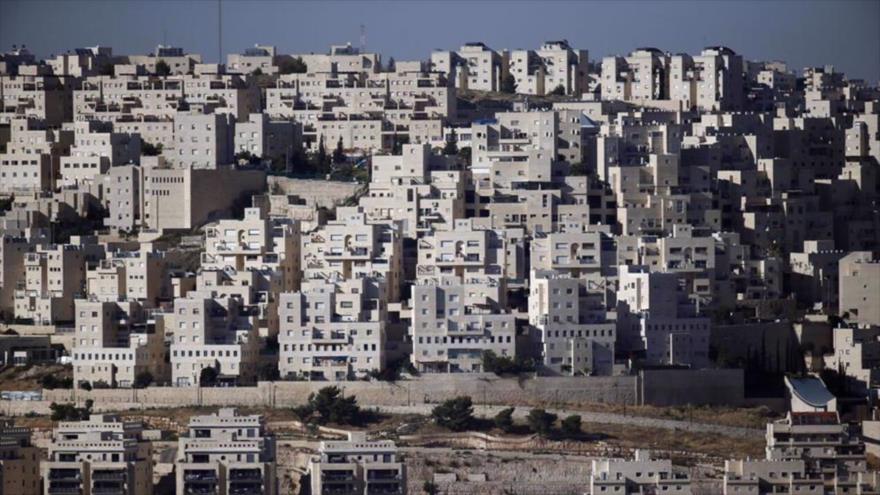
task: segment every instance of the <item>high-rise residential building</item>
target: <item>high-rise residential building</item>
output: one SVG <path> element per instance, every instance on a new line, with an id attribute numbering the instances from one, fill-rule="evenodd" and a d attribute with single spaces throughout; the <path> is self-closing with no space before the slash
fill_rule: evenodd
<path id="1" fill-rule="evenodd" d="M 140 422 L 124 421 L 117 416 L 94 414 L 87 419 L 80 421 L 61 421 L 53 431 L 53 437 L 48 449 L 48 457 L 41 465 L 44 495 L 60 495 L 74 493 L 85 495 L 98 495 L 104 493 L 120 493 L 126 495 L 147 495 L 153 493 L 153 473 L 152 444 L 142 438 L 143 426 Z"/>
<path id="2" fill-rule="evenodd" d="M 278 482 L 276 470 L 276 443 L 274 435 L 268 432 L 264 418 L 258 415 L 240 415 L 235 409 L 221 408 L 216 414 L 191 417 L 186 435 L 179 439 L 175 469 L 177 495 L 203 493 L 244 494 L 273 495 L 278 493 Z"/>

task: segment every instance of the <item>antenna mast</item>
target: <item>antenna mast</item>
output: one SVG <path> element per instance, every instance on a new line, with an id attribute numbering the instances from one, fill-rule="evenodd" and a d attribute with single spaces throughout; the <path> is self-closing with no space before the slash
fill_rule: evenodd
<path id="1" fill-rule="evenodd" d="M 223 62 L 222 57 L 222 0 L 217 0 L 218 8 L 218 64 L 221 64 Z"/>
<path id="2" fill-rule="evenodd" d="M 366 49 L 367 36 L 366 33 L 366 28 L 364 24 L 360 24 L 360 47 L 361 53 L 364 53 Z"/>

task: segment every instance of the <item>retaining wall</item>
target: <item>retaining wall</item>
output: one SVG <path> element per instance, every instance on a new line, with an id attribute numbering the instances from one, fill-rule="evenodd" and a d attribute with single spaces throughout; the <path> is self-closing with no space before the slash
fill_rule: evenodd
<path id="1" fill-rule="evenodd" d="M 690 404 L 738 406 L 744 404 L 742 370 L 644 370 L 638 376 L 502 378 L 489 374 L 470 374 L 421 377 L 393 383 L 356 381 L 338 382 L 262 382 L 253 387 L 211 388 L 150 387 L 146 389 L 43 390 L 43 400 L 10 404 L 8 400 L 0 405 L 0 410 L 12 415 L 23 415 L 33 408 L 38 412 L 47 409 L 50 402 L 74 402 L 81 404 L 91 398 L 96 411 L 135 409 L 146 407 L 235 406 L 290 407 L 306 402 L 310 394 L 330 385 L 338 386 L 345 395 L 354 395 L 362 406 L 400 406 L 437 403 L 462 395 L 470 396 L 475 404 L 489 404 L 522 406 L 541 405 L 561 408 L 590 403 L 624 404 L 628 405 L 649 404 L 665 406 Z"/>

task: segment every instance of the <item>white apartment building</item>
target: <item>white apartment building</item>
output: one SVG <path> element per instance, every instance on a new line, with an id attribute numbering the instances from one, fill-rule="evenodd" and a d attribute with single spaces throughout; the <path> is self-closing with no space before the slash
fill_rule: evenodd
<path id="1" fill-rule="evenodd" d="M 253 383 L 257 378 L 260 361 L 261 342 L 256 311 L 247 306 L 236 296 L 211 298 L 198 291 L 192 291 L 187 298 L 175 298 L 173 312 L 163 314 L 164 328 L 171 339 L 170 358 L 172 373 L 172 383 L 176 386 L 199 386 L 203 368 L 215 368 L 220 383 Z"/>
<path id="2" fill-rule="evenodd" d="M 143 307 L 135 301 L 105 301 L 78 299 L 76 303 L 76 316 L 72 350 L 74 382 L 79 387 L 84 381 L 93 384 L 100 381 L 109 386 L 132 387 L 139 375 L 148 373 L 155 383 L 166 383 L 170 376 L 166 358 L 165 334 L 150 320 Z"/>
<path id="3" fill-rule="evenodd" d="M 145 55 L 128 55 L 127 60 L 128 64 L 132 66 L 141 66 L 150 74 L 157 74 L 157 65 L 161 62 L 168 66 L 171 75 L 184 75 L 193 71 L 196 65 L 202 62 L 201 55 L 185 53 L 183 48 L 159 44 L 152 53 Z M 121 69 L 126 70 L 118 64 L 115 68 L 117 72 Z"/>
<path id="4" fill-rule="evenodd" d="M 824 495 L 826 491 L 822 476 L 808 473 L 805 469 L 805 464 L 803 460 L 780 461 L 766 460 L 725 460 L 723 491 L 724 495 L 768 495 L 774 493 L 786 493 L 808 495 Z"/>
<path id="5" fill-rule="evenodd" d="M 46 123 L 32 118 L 17 118 L 9 121 L 9 140 L 6 144 L 5 151 L 0 154 L 0 194 L 19 194 L 53 190 L 57 183 L 60 159 L 62 155 L 68 154 L 73 140 L 73 133 L 66 130 L 48 129 Z"/>
<path id="6" fill-rule="evenodd" d="M 431 65 L 432 69 L 446 75 L 456 88 L 468 90 L 491 91 L 500 91 L 503 78 L 507 71 L 506 55 L 496 52 L 481 42 L 474 42 L 463 45 L 458 51 L 436 51 L 431 54 Z"/>
<path id="7" fill-rule="evenodd" d="M 137 301 L 146 308 L 157 307 L 160 297 L 169 297 L 170 289 L 167 279 L 167 264 L 164 253 L 154 250 L 151 244 L 143 243 L 138 251 L 114 251 L 96 265 L 89 268 L 86 274 L 86 293 L 89 298 L 101 301 L 119 301 L 128 300 Z"/>
<path id="8" fill-rule="evenodd" d="M 410 238 L 436 230 L 448 230 L 456 219 L 464 217 L 464 174 L 460 171 L 451 169 L 446 159 L 432 154 L 428 144 L 417 145 L 405 144 L 400 155 L 376 155 L 372 157 L 372 173 L 368 193 L 359 200 L 359 204 L 366 212 L 370 220 L 400 221 L 403 235 Z"/>
<path id="9" fill-rule="evenodd" d="M 277 161 L 281 160 L 285 165 L 292 154 L 302 146 L 302 128 L 298 123 L 285 120 L 272 120 L 267 113 L 253 113 L 248 116 L 247 120 L 243 120 L 236 123 L 234 133 L 234 154 L 247 153 L 254 157 L 259 157 L 265 160 Z"/>
<path id="10" fill-rule="evenodd" d="M 853 327 L 841 327 L 832 329 L 833 354 L 824 356 L 824 364 L 827 369 L 836 371 L 841 374 L 845 381 L 846 388 L 849 392 L 859 396 L 869 396 L 875 394 L 880 387 L 880 327 L 874 326 L 861 328 Z"/>
<path id="11" fill-rule="evenodd" d="M 410 337 L 412 342 L 412 365 L 421 372 L 484 372 L 482 359 L 484 352 L 492 352 L 497 356 L 513 359 L 517 356 L 517 333 L 516 316 L 507 309 L 507 287 L 504 279 L 497 279 L 483 275 L 475 274 L 461 278 L 447 275 L 423 280 L 412 288 Z"/>
<path id="12" fill-rule="evenodd" d="M 851 473 L 865 472 L 867 468 L 865 457 L 865 444 L 859 440 L 857 432 L 847 423 L 842 423 L 837 412 L 789 412 L 785 418 L 767 424 L 766 439 L 766 456 L 767 460 L 784 461 L 804 460 L 808 472 L 844 477 Z"/>
<path id="13" fill-rule="evenodd" d="M 129 163 L 140 163 L 141 143 L 139 135 L 135 135 L 113 132 L 112 126 L 98 121 L 86 121 L 73 123 L 74 137 L 74 143 L 70 150 L 70 155 L 60 157 L 60 182 L 62 186 L 74 186 L 78 184 L 94 182 L 101 174 L 105 174 L 111 167 Z"/>
<path id="14" fill-rule="evenodd" d="M 142 439 L 143 426 L 140 422 L 122 421 L 118 416 L 93 414 L 88 420 L 69 422 L 60 422 L 53 432 L 53 438 L 48 449 L 48 459 L 41 463 L 44 495 L 60 495 L 74 493 L 85 495 L 98 495 L 104 493 L 119 493 L 127 495 L 148 495 L 153 493 L 152 470 L 152 444 Z"/>
<path id="15" fill-rule="evenodd" d="M 24 66 L 19 68 L 19 72 L 17 76 L 0 75 L 0 123 L 7 124 L 16 119 L 23 118 L 42 120 L 50 127 L 59 127 L 62 123 L 70 120 L 72 115 L 71 104 L 71 79 L 64 77 L 50 76 L 37 70 L 37 66 Z"/>
<path id="16" fill-rule="evenodd" d="M 744 70 L 742 57 L 726 47 L 707 47 L 698 56 L 682 55 L 673 56 L 654 48 L 639 48 L 626 57 L 607 57 L 603 59 L 601 75 L 602 98 L 608 100 L 622 100 L 644 106 L 673 110 L 688 110 L 696 108 L 705 111 L 732 110 L 740 109 L 744 101 Z"/>
<path id="17" fill-rule="evenodd" d="M 536 345 L 540 346 L 543 368 L 552 374 L 573 375 L 579 374 L 592 375 L 609 375 L 613 372 L 616 336 L 615 323 L 607 321 L 604 304 L 600 298 L 589 297 L 584 280 L 552 271 L 533 271 L 529 285 L 528 306 L 529 323 L 536 331 Z"/>
<path id="18" fill-rule="evenodd" d="M 271 75 L 276 74 L 279 70 L 276 63 L 276 47 L 267 45 L 255 45 L 254 47 L 246 49 L 242 54 L 227 54 L 226 68 L 230 73 L 243 74 L 252 74 L 258 71 L 262 74 L 267 75 Z"/>
<path id="19" fill-rule="evenodd" d="M 357 207 L 336 207 L 337 219 L 302 237 L 302 259 L 304 279 L 345 279 L 370 278 L 383 285 L 385 295 L 391 302 L 399 300 L 402 268 L 402 242 L 400 222 L 370 221 L 362 208 Z M 371 293 L 369 297 L 377 297 Z"/>
<path id="20" fill-rule="evenodd" d="M 344 73 L 363 74 L 378 73 L 381 69 L 381 58 L 379 54 L 373 53 L 362 53 L 357 47 L 353 47 L 350 42 L 344 45 L 331 45 L 328 53 L 291 54 L 291 58 L 300 58 L 307 67 L 309 73 Z"/>
<path id="21" fill-rule="evenodd" d="M 327 440 L 321 442 L 318 455 L 311 459 L 308 466 L 311 482 L 311 493 L 317 495 L 329 495 L 337 493 L 356 494 L 405 494 L 407 490 L 406 467 L 393 441 L 368 441 L 363 433 L 349 433 L 348 440 L 331 441 Z"/>
<path id="22" fill-rule="evenodd" d="M 265 171 L 227 167 L 214 169 L 170 168 L 162 157 L 143 157 L 147 165 L 113 167 L 103 178 L 103 182 L 109 216 L 104 220 L 107 226 L 128 231 L 137 230 L 162 231 L 167 230 L 190 230 L 227 213 L 234 202 L 247 195 L 263 191 L 266 187 L 266 176 Z"/>
<path id="23" fill-rule="evenodd" d="M 473 218 L 456 219 L 451 230 L 434 232 L 418 240 L 418 261 L 416 267 L 417 279 L 434 278 L 446 275 L 455 276 L 463 280 L 475 276 L 482 276 L 498 280 L 505 278 L 512 284 L 522 284 L 525 279 L 525 258 L 523 241 L 525 237 L 523 230 L 517 228 L 503 229 L 477 228 Z"/>
<path id="24" fill-rule="evenodd" d="M 811 240 L 804 242 L 803 251 L 790 253 L 789 260 L 791 275 L 792 292 L 801 302 L 810 305 L 818 303 L 827 311 L 832 311 L 836 309 L 839 301 L 839 292 L 838 288 L 839 278 L 838 270 L 840 260 L 847 254 L 841 250 L 834 249 L 834 241 L 828 240 Z"/>
<path id="25" fill-rule="evenodd" d="M 880 325 L 880 261 L 869 252 L 852 252 L 840 259 L 838 268 L 839 282 L 839 299 L 838 310 L 841 315 L 848 314 L 848 321 L 866 325 Z"/>
<path id="26" fill-rule="evenodd" d="M 649 451 L 635 450 L 634 460 L 614 459 L 603 459 L 593 460 L 590 478 L 590 495 L 601 495 L 607 493 L 611 493 L 623 495 L 635 495 L 647 493 L 691 494 L 691 485 L 689 477 L 685 474 L 675 472 L 671 461 L 667 459 L 652 459 Z"/>
<path id="27" fill-rule="evenodd" d="M 31 429 L 23 427 L 16 427 L 12 421 L 1 421 L 0 426 L 0 493 L 15 493 L 23 495 L 41 495 L 40 466 L 41 450 L 31 443 Z"/>
<path id="28" fill-rule="evenodd" d="M 174 116 L 175 134 L 175 145 L 173 149 L 163 150 L 163 155 L 173 167 L 186 169 L 215 169 L 219 166 L 233 163 L 234 130 L 235 122 L 228 114 L 214 113 L 179 112 Z"/>
<path id="29" fill-rule="evenodd" d="M 297 289 L 302 275 L 300 264 L 301 235 L 299 222 L 280 218 L 269 218 L 263 207 L 249 207 L 244 210 L 243 219 L 224 219 L 205 227 L 205 250 L 202 256 L 201 265 L 203 269 L 218 270 L 251 271 L 259 273 L 259 282 L 255 290 L 269 293 L 276 296 L 278 292 Z"/>
<path id="30" fill-rule="evenodd" d="M 573 49 L 566 40 L 546 41 L 538 50 L 512 50 L 509 55 L 509 72 L 514 78 L 516 82 L 516 93 L 521 94 L 546 95 L 561 90 L 561 94 L 579 96 L 587 90 L 588 56 L 588 50 Z"/>
<path id="31" fill-rule="evenodd" d="M 26 272 L 24 264 L 25 257 L 32 245 L 26 238 L 3 233 L 0 237 L 0 315 L 8 317 L 14 314 L 16 291 L 24 286 Z"/>
<path id="32" fill-rule="evenodd" d="M 88 238 L 81 243 L 73 239 L 70 244 L 41 246 L 26 254 L 24 259 L 25 277 L 21 286 L 15 292 L 14 312 L 16 318 L 33 320 L 37 324 L 54 324 L 58 322 L 70 322 L 74 320 L 74 299 L 84 295 L 86 280 L 87 259 L 102 253 L 103 249 L 90 243 Z"/>
<path id="33" fill-rule="evenodd" d="M 577 222 L 561 223 L 557 231 L 546 233 L 536 233 L 530 243 L 530 268 L 534 271 L 544 271 L 551 270 L 560 274 L 583 280 L 583 289 L 588 293 L 596 296 L 606 305 L 613 290 L 607 282 L 607 277 L 616 267 L 614 256 L 614 238 L 607 232 L 600 231 L 601 227 Z"/>
<path id="34" fill-rule="evenodd" d="M 343 380 L 366 377 L 372 372 L 380 372 L 386 364 L 386 332 L 388 299 L 384 298 L 384 283 L 367 277 L 347 279 L 316 279 L 304 281 L 301 291 L 281 294 L 279 301 L 279 368 L 281 376 L 298 376 L 313 380 Z"/>
<path id="35" fill-rule="evenodd" d="M 274 436 L 268 432 L 264 418 L 258 415 L 239 415 L 235 409 L 221 408 L 217 413 L 203 416 L 191 416 L 187 435 L 180 438 L 175 469 L 177 495 L 200 493 L 251 494 L 270 495 L 278 494 L 278 483 L 276 471 L 276 444 Z"/>
<path id="36" fill-rule="evenodd" d="M 709 365 L 709 319 L 690 315 L 692 311 L 687 303 L 680 304 L 677 275 L 673 273 L 650 272 L 644 267 L 621 265 L 618 272 L 617 313 L 618 351 L 627 353 L 642 352 L 647 363 L 657 365 L 688 365 L 694 368 L 702 368 Z"/>

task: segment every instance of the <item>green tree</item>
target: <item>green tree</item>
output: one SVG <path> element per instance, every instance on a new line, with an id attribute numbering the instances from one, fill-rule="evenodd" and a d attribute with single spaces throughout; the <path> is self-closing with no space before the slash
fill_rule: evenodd
<path id="1" fill-rule="evenodd" d="M 297 58 L 283 60 L 279 65 L 279 73 L 282 74 L 307 73 L 307 64 L 303 61 L 301 57 L 295 57 Z"/>
<path id="2" fill-rule="evenodd" d="M 50 416 L 53 421 L 79 421 L 88 419 L 91 414 L 93 406 L 93 401 L 90 399 L 85 402 L 85 407 L 81 408 L 76 407 L 75 404 L 67 403 L 62 404 L 52 403 L 50 404 L 51 416 Z"/>
<path id="3" fill-rule="evenodd" d="M 582 419 L 580 415 L 571 415 L 561 420 L 561 431 L 566 438 L 578 438 L 581 434 Z"/>
<path id="4" fill-rule="evenodd" d="M 92 389 L 92 384 L 87 381 L 83 380 L 78 383 L 80 389 L 87 391 L 91 391 Z"/>
<path id="5" fill-rule="evenodd" d="M 44 389 L 70 389 L 73 384 L 73 379 L 69 377 L 65 377 L 59 378 L 53 374 L 42 376 L 40 381 L 41 385 Z"/>
<path id="6" fill-rule="evenodd" d="M 199 385 L 202 387 L 211 387 L 216 386 L 219 374 L 216 368 L 212 366 L 202 368 L 199 379 Z"/>
<path id="7" fill-rule="evenodd" d="M 10 210 L 14 204 L 15 198 L 13 194 L 8 197 L 0 200 L 0 212 L 4 212 Z"/>
<path id="8" fill-rule="evenodd" d="M 152 374 L 148 371 L 142 371 L 136 375 L 133 385 L 136 388 L 146 388 L 154 382 L 154 378 Z"/>
<path id="9" fill-rule="evenodd" d="M 532 431 L 543 437 L 549 436 L 552 431 L 553 426 L 558 417 L 554 414 L 550 413 L 541 408 L 537 408 L 531 410 L 527 417 L 527 423 Z"/>
<path id="10" fill-rule="evenodd" d="M 516 94 L 517 84 L 514 75 L 509 73 L 502 78 L 501 87 L 501 92 L 511 94 Z"/>
<path id="11" fill-rule="evenodd" d="M 512 416 L 515 409 L 512 407 L 501 410 L 494 418 L 494 425 L 498 428 L 505 432 L 510 432 L 513 427 L 513 420 Z"/>
<path id="12" fill-rule="evenodd" d="M 330 162 L 325 145 L 323 135 L 320 136 L 318 148 L 315 165 L 315 171 L 322 173 L 326 173 L 329 168 L 329 162 Z"/>
<path id="13" fill-rule="evenodd" d="M 564 96 L 566 93 L 565 87 L 561 84 L 559 84 L 549 93 L 550 95 L 559 96 Z"/>
<path id="14" fill-rule="evenodd" d="M 141 143 L 141 155 L 146 156 L 158 156 L 162 153 L 163 145 L 160 143 L 155 145 L 149 142 L 142 140 Z"/>
<path id="15" fill-rule="evenodd" d="M 458 155 L 459 161 L 466 166 L 470 165 L 471 161 L 472 151 L 471 147 L 467 146 L 459 148 Z"/>
<path id="16" fill-rule="evenodd" d="M 334 164 L 340 164 L 346 161 L 344 149 L 341 135 L 337 142 L 336 147 L 334 150 L 332 158 Z"/>
<path id="17" fill-rule="evenodd" d="M 171 75 L 171 69 L 169 65 L 165 61 L 160 59 L 156 64 L 155 69 L 156 75 L 164 77 Z"/>
<path id="18" fill-rule="evenodd" d="M 386 64 L 386 72 L 395 72 L 396 70 L 396 62 L 394 58 L 395 57 L 389 57 L 389 58 Z"/>
<path id="19" fill-rule="evenodd" d="M 458 154 L 457 139 L 457 134 L 455 129 L 453 128 L 449 137 L 446 141 L 443 151 L 443 154 L 449 156 L 456 155 Z"/>
<path id="20" fill-rule="evenodd" d="M 435 422 L 439 425 L 454 431 L 465 431 L 474 422 L 472 399 L 468 396 L 460 396 L 453 399 L 448 400 L 433 408 L 431 415 Z"/>
<path id="21" fill-rule="evenodd" d="M 321 388 L 317 394 L 311 394 L 309 398 L 309 407 L 317 414 L 320 423 L 328 423 L 352 425 L 360 423 L 361 417 L 361 411 L 354 396 L 344 397 L 340 389 L 335 386 Z"/>

